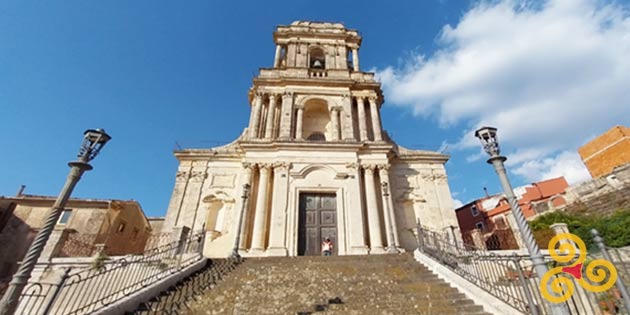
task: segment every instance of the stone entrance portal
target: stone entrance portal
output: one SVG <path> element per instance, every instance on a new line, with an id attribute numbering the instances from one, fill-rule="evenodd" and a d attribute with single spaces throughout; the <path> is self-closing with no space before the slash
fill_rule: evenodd
<path id="1" fill-rule="evenodd" d="M 299 213 L 298 250 L 298 255 L 302 256 L 321 255 L 321 243 L 326 237 L 330 238 L 334 245 L 333 250 L 333 255 L 337 254 L 338 245 L 337 240 L 337 229 L 336 196 L 334 193 L 330 194 L 318 193 L 306 193 L 300 194 Z"/>

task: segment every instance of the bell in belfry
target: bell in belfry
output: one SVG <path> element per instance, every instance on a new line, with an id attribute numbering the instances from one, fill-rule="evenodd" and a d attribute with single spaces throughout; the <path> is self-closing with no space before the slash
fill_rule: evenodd
<path id="1" fill-rule="evenodd" d="M 316 59 L 313 63 L 313 64 L 312 68 L 321 69 L 325 68 L 323 67 L 323 63 L 318 59 Z"/>

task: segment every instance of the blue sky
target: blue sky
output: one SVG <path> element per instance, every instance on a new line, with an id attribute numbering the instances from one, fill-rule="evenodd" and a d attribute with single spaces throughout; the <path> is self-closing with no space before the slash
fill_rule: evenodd
<path id="1" fill-rule="evenodd" d="M 5 1 L 0 3 L 0 143 L 0 195 L 13 195 L 21 184 L 27 185 L 26 194 L 57 195 L 68 171 L 66 163 L 74 158 L 85 128 L 105 128 L 113 138 L 93 164 L 94 170 L 85 174 L 74 193 L 75 197 L 137 199 L 150 216 L 164 215 L 170 196 L 178 163 L 172 154 L 176 142 L 183 147 L 211 147 L 234 140 L 247 124 L 249 112 L 246 93 L 258 68 L 272 66 L 274 50 L 272 33 L 276 25 L 305 20 L 341 22 L 362 33 L 361 68 L 377 72 L 383 84 L 386 102 L 382 110 L 383 125 L 398 143 L 412 148 L 438 150 L 445 147 L 452 157 L 446 166 L 454 198 L 465 203 L 482 195 L 484 185 L 492 192 L 500 190 L 493 171 L 483 160 L 471 131 L 483 123 L 499 126 L 513 181 L 516 185 L 564 174 L 573 183 L 588 177 L 575 153 L 578 146 L 616 124 L 630 125 L 630 93 L 626 83 L 630 81 L 630 23 L 626 2 L 553 0 L 541 2 L 497 1 L 433 1 L 362 2 L 350 1 L 221 2 L 217 1 L 70 1 L 55 4 L 38 1 Z"/>

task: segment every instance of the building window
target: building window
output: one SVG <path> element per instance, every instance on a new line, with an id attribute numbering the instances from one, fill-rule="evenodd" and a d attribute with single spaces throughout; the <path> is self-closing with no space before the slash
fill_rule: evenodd
<path id="1" fill-rule="evenodd" d="M 503 229 L 507 228 L 505 220 L 506 219 L 502 216 L 498 216 L 493 219 L 496 227 L 498 228 L 496 229 Z"/>
<path id="2" fill-rule="evenodd" d="M 475 226 L 477 227 L 475 228 L 481 231 L 483 231 L 485 226 L 483 222 L 477 222 Z"/>
<path id="3" fill-rule="evenodd" d="M 474 203 L 471 207 L 471 212 L 472 216 L 477 216 L 479 215 L 479 211 L 476 205 Z"/>
<path id="4" fill-rule="evenodd" d="M 120 222 L 117 228 L 117 232 L 120 233 L 121 233 L 125 230 L 126 224 L 125 222 Z"/>
<path id="5" fill-rule="evenodd" d="M 61 224 L 64 225 L 68 223 L 72 213 L 72 210 L 70 209 L 64 209 L 61 214 L 57 223 L 57 224 Z"/>
<path id="6" fill-rule="evenodd" d="M 132 240 L 134 240 L 134 242 L 137 238 L 139 234 L 139 230 L 140 231 L 138 228 L 134 228 L 133 231 L 132 236 Z"/>

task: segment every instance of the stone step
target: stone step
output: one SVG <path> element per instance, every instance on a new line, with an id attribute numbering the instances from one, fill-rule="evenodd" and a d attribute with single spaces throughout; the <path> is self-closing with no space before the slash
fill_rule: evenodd
<path id="1" fill-rule="evenodd" d="M 229 315 L 325 314 L 334 315 L 346 314 L 376 315 L 391 314 L 433 314 L 483 315 L 482 309 L 423 266 L 417 263 L 409 253 L 395 255 L 311 257 L 255 258 L 247 259 L 221 281 L 205 285 L 201 290 L 195 286 L 202 283 L 197 280 L 202 274 L 195 276 L 184 285 L 178 285 L 167 290 L 146 309 L 144 315 L 158 314 L 163 315 L 176 313 L 182 315 Z M 194 296 L 189 299 L 181 299 L 180 296 Z"/>

